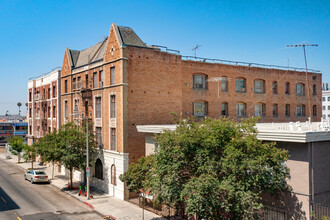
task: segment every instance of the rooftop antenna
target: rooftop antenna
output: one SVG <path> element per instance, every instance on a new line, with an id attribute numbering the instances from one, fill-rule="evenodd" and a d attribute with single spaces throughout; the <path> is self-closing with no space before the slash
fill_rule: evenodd
<path id="1" fill-rule="evenodd" d="M 196 55 L 197 49 L 198 49 L 202 46 L 198 44 L 191 50 L 194 50 L 195 56 L 195 62 L 197 58 Z"/>
<path id="2" fill-rule="evenodd" d="M 310 94 L 310 90 L 308 76 L 307 62 L 305 48 L 307 46 L 319 46 L 316 44 L 298 44 L 294 45 L 287 45 L 287 47 L 301 47 L 303 48 L 305 64 L 305 71 L 306 75 L 305 73 L 307 87 L 307 91 L 308 105 L 309 113 L 309 117 L 311 117 L 311 109 Z"/>

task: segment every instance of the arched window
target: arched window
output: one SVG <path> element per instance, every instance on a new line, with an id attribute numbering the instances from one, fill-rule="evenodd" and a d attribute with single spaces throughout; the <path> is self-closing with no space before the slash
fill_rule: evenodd
<path id="1" fill-rule="evenodd" d="M 285 107 L 285 116 L 289 117 L 290 115 L 290 104 L 286 104 Z"/>
<path id="2" fill-rule="evenodd" d="M 255 116 L 265 116 L 265 111 L 266 113 L 265 108 L 265 104 L 263 103 L 258 103 L 256 104 L 255 105 Z"/>
<path id="3" fill-rule="evenodd" d="M 194 74 L 193 77 L 193 88 L 196 89 L 207 89 L 207 75 L 201 74 Z"/>
<path id="4" fill-rule="evenodd" d="M 258 79 L 254 81 L 254 92 L 257 93 L 265 93 L 265 81 L 260 79 Z"/>
<path id="5" fill-rule="evenodd" d="M 277 81 L 273 81 L 272 84 L 272 88 L 273 94 L 278 94 L 278 88 Z"/>
<path id="6" fill-rule="evenodd" d="M 203 101 L 198 101 L 193 103 L 193 114 L 194 116 L 203 117 L 207 116 L 207 102 Z"/>
<path id="7" fill-rule="evenodd" d="M 313 88 L 313 96 L 316 96 L 316 85 L 314 83 Z"/>
<path id="8" fill-rule="evenodd" d="M 221 105 L 221 116 L 225 116 L 224 117 L 228 116 L 228 103 L 227 102 L 223 102 Z"/>
<path id="9" fill-rule="evenodd" d="M 244 103 L 237 103 L 236 106 L 236 113 L 237 117 L 245 117 L 246 115 L 246 104 Z"/>
<path id="10" fill-rule="evenodd" d="M 228 78 L 224 76 L 225 77 L 221 77 L 221 91 L 228 91 Z"/>
<path id="11" fill-rule="evenodd" d="M 246 92 L 246 79 L 242 78 L 236 78 L 236 92 Z"/>
<path id="12" fill-rule="evenodd" d="M 315 105 L 313 105 L 313 115 L 314 117 L 317 116 L 317 106 Z"/>
<path id="13" fill-rule="evenodd" d="M 291 83 L 287 82 L 285 84 L 285 94 L 288 95 L 290 94 L 290 84 Z"/>
<path id="14" fill-rule="evenodd" d="M 273 117 L 278 117 L 278 105 L 277 104 L 273 104 Z"/>
<path id="15" fill-rule="evenodd" d="M 297 105 L 296 110 L 296 116 L 300 117 L 304 117 L 305 115 L 305 105 L 301 104 L 299 105 Z"/>
<path id="16" fill-rule="evenodd" d="M 103 167 L 102 163 L 100 159 L 97 159 L 95 165 L 95 177 L 101 180 L 103 180 Z"/>
<path id="17" fill-rule="evenodd" d="M 112 185 L 116 185 L 116 169 L 114 164 L 112 164 L 111 167 L 111 183 Z"/>
<path id="18" fill-rule="evenodd" d="M 296 94 L 299 95 L 305 95 L 305 85 L 301 83 L 298 83 L 296 86 Z"/>

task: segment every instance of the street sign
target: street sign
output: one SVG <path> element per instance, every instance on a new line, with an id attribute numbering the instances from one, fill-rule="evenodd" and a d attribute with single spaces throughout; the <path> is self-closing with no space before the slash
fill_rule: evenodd
<path id="1" fill-rule="evenodd" d="M 86 167 L 86 176 L 89 177 L 90 177 L 90 167 Z"/>

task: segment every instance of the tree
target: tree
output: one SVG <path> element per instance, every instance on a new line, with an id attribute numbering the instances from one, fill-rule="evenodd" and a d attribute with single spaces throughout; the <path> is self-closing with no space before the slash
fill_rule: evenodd
<path id="1" fill-rule="evenodd" d="M 255 119 L 248 119 L 237 123 L 226 119 L 213 120 L 208 118 L 199 122 L 184 120 L 179 121 L 176 131 L 165 131 L 156 137 L 159 147 L 155 154 L 152 172 L 145 177 L 150 179 L 152 192 L 158 202 L 174 207 L 178 210 L 183 210 L 189 216 L 197 215 L 197 219 L 253 219 L 255 213 L 263 207 L 260 201 L 261 193 L 289 190 L 286 180 L 289 176 L 289 172 L 284 163 L 288 158 L 287 151 L 276 148 L 275 143 L 264 143 L 256 138 Z M 142 176 L 138 169 L 129 168 L 125 175 L 131 176 L 123 179 L 127 181 L 128 187 L 134 189 L 138 178 Z M 133 181 L 129 178 L 136 179 Z"/>
<path id="2" fill-rule="evenodd" d="M 20 108 L 22 105 L 22 103 L 20 102 L 18 102 L 17 105 L 19 108 L 19 116 L 21 111 Z"/>
<path id="3" fill-rule="evenodd" d="M 86 162 L 86 132 L 85 127 L 83 122 L 82 124 L 83 126 L 76 125 L 75 123 L 67 123 L 59 129 L 59 131 L 56 136 L 59 143 L 62 155 L 60 161 L 64 166 L 70 170 L 70 184 L 72 187 L 72 180 L 73 176 L 72 173 L 74 168 L 85 170 L 87 165 Z M 89 129 L 89 163 L 90 161 L 89 167 L 92 163 L 93 159 L 96 154 L 95 145 L 96 147 L 94 136 L 91 129 Z M 91 125 L 88 126 L 91 127 Z"/>
<path id="4" fill-rule="evenodd" d="M 26 109 L 28 112 L 28 102 L 25 103 Z"/>
<path id="5" fill-rule="evenodd" d="M 12 154 L 19 156 L 18 157 L 18 164 L 20 161 L 21 153 L 23 150 L 24 146 L 23 139 L 21 137 L 17 137 L 15 136 L 13 137 L 9 140 L 10 145 L 9 150 Z"/>
<path id="6" fill-rule="evenodd" d="M 31 166 L 32 170 L 34 168 L 33 165 L 34 160 L 35 162 L 37 152 L 37 148 L 36 147 L 37 143 L 34 143 L 31 145 L 24 144 L 23 147 L 23 158 L 27 161 L 31 161 Z"/>

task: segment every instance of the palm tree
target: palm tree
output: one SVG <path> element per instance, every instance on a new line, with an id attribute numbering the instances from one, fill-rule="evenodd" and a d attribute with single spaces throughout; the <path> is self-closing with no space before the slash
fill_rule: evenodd
<path id="1" fill-rule="evenodd" d="M 26 109 L 28 112 L 28 102 L 25 103 Z"/>
<path id="2" fill-rule="evenodd" d="M 20 102 L 18 102 L 17 105 L 19 108 L 19 116 L 21 111 L 20 108 L 22 105 L 22 103 Z"/>

